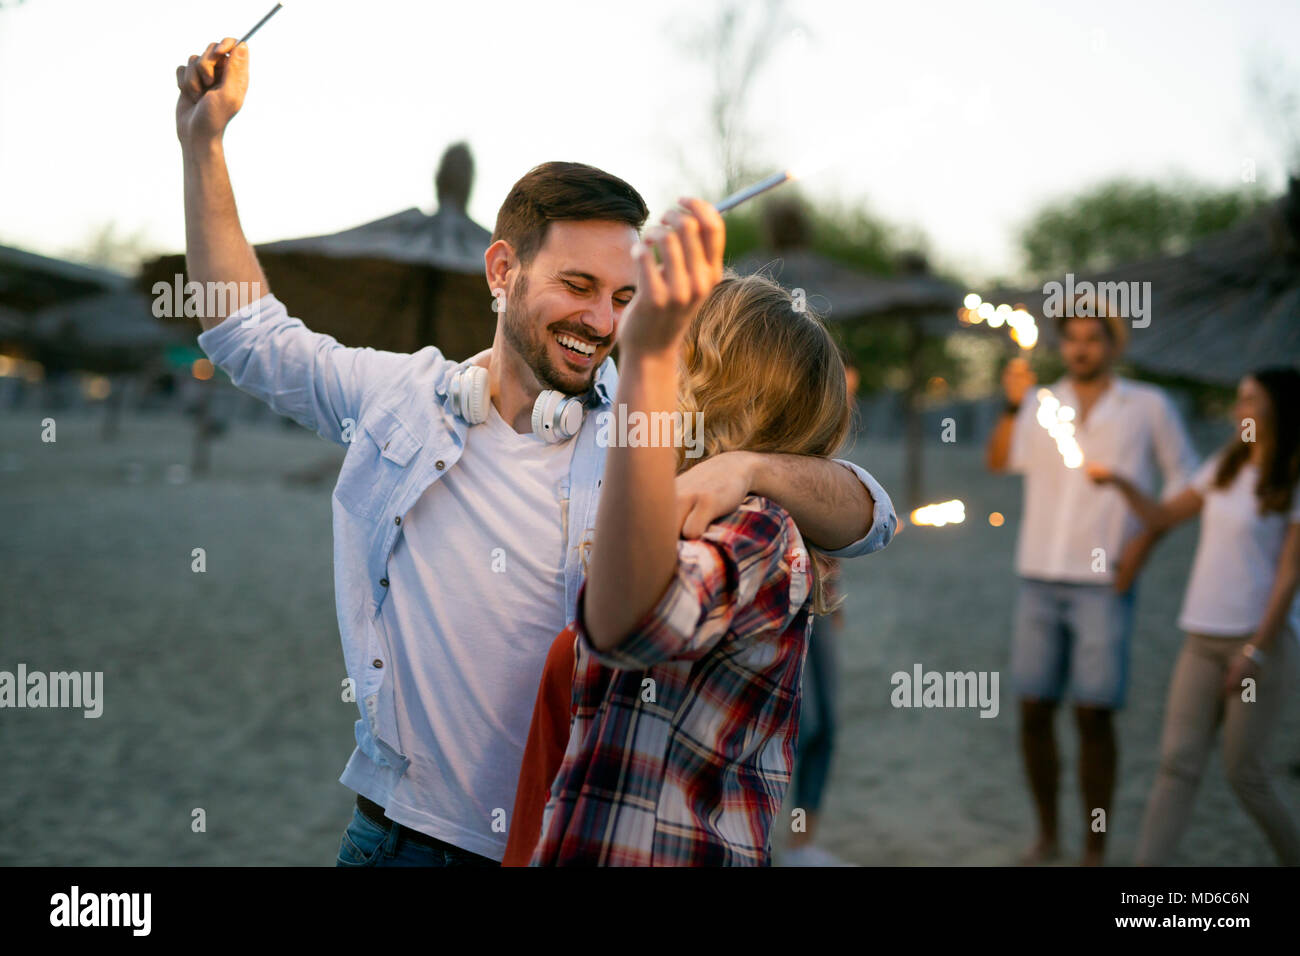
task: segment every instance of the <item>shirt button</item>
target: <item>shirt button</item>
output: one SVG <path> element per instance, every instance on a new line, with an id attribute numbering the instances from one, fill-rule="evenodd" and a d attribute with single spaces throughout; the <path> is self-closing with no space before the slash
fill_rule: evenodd
<path id="1" fill-rule="evenodd" d="M 375 659 L 372 663 L 375 668 L 382 668 L 383 664 L 381 659 Z"/>
<path id="2" fill-rule="evenodd" d="M 400 526 L 401 522 L 401 518 L 402 517 L 399 516 L 395 517 L 395 525 L 396 525 Z"/>
<path id="3" fill-rule="evenodd" d="M 442 460 L 437 460 L 435 464 L 435 468 L 439 471 L 444 470 L 445 466 L 445 462 Z"/>
<path id="4" fill-rule="evenodd" d="M 389 580 L 386 578 L 381 578 L 380 581 L 381 586 L 386 588 L 389 587 Z"/>

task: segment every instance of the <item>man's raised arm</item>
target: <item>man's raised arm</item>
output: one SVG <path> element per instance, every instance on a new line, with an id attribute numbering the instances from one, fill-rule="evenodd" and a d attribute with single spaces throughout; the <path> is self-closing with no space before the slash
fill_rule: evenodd
<path id="1" fill-rule="evenodd" d="M 178 99 L 175 118 L 183 155 L 188 276 L 205 290 L 222 285 L 225 295 L 201 294 L 203 331 L 197 343 L 237 387 L 332 442 L 347 444 L 352 433 L 349 423 L 359 423 L 371 392 L 392 380 L 409 361 L 408 355 L 342 346 L 331 336 L 310 331 L 271 294 L 267 280 L 240 225 L 222 147 L 223 130 L 241 107 L 248 84 L 248 49 L 229 37 L 177 69 Z"/>
<path id="2" fill-rule="evenodd" d="M 228 123 L 241 108 L 248 86 L 249 53 L 247 45 L 230 38 L 209 45 L 201 56 L 190 56 L 187 66 L 177 67 L 177 84 L 180 91 L 176 108 L 176 127 L 183 154 L 187 273 L 189 280 L 201 283 L 237 283 L 239 303 L 251 302 L 270 292 L 268 282 L 240 224 L 223 150 L 223 134 Z M 204 331 L 217 326 L 236 305 L 229 302 L 227 296 L 203 296 L 213 301 L 214 313 L 199 316 Z"/>

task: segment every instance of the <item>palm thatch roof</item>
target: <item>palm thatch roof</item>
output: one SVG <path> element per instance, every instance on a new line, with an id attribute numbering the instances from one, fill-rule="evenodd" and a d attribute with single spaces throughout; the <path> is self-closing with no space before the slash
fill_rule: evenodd
<path id="1" fill-rule="evenodd" d="M 808 305 L 832 323 L 846 323 L 865 320 L 904 319 L 919 321 L 928 333 L 944 334 L 953 330 L 952 316 L 961 303 L 964 291 L 945 280 L 924 272 L 894 276 L 875 276 L 828 258 L 807 248 L 792 248 L 745 254 L 730 264 L 733 269 L 743 275 L 763 272 L 788 289 L 804 289 L 808 298 Z"/>
<path id="2" fill-rule="evenodd" d="M 36 314 L 22 338 L 23 349 L 48 368 L 76 369 L 106 373 L 131 371 L 161 361 L 166 345 L 192 340 L 177 327 L 164 325 L 153 316 L 150 298 L 129 289 L 123 289 L 52 305 Z"/>
<path id="3" fill-rule="evenodd" d="M 434 343 L 450 356 L 468 356 L 489 345 L 496 322 L 484 276 L 483 256 L 492 239 L 489 231 L 469 218 L 466 212 L 473 175 L 473 159 L 467 146 L 455 143 L 445 151 L 435 178 L 439 209 L 430 215 L 415 207 L 332 234 L 289 239 L 258 245 L 256 251 L 275 296 L 315 331 L 331 334 L 343 344 L 406 352 Z M 141 280 L 146 288 L 185 272 L 185 257 L 176 253 L 145 264 Z"/>
<path id="4" fill-rule="evenodd" d="M 490 233 L 456 207 L 441 207 L 431 216 L 413 207 L 389 216 L 333 234 L 284 240 L 257 246 L 259 257 L 301 254 L 343 259 L 380 259 L 400 263 L 428 266 L 445 271 L 480 275 L 484 268 L 483 254 L 490 243 Z"/>
<path id="5" fill-rule="evenodd" d="M 1281 364 L 1300 366 L 1300 177 L 1292 177 L 1286 194 L 1240 225 L 1195 243 L 1184 253 L 1118 265 L 1094 274 L 1076 276 L 1073 282 L 1150 282 L 1150 325 L 1131 329 L 1125 359 L 1138 368 L 1153 373 L 1229 387 L 1255 368 Z M 1043 316 L 1046 296 L 1042 287 L 1026 290 L 1001 290 L 993 294 L 992 301 L 1022 302 L 1035 317 Z M 1060 341 L 1054 320 L 1039 321 L 1041 341 L 1053 348 Z"/>
<path id="6" fill-rule="evenodd" d="M 56 303 L 128 287 L 131 278 L 118 272 L 41 255 L 14 247 L 0 246 L 0 306 L 22 313 L 32 313 Z"/>

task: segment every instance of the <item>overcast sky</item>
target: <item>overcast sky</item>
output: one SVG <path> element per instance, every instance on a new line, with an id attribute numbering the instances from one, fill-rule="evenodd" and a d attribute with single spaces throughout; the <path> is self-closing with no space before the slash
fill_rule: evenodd
<path id="1" fill-rule="evenodd" d="M 1260 115 L 1250 81 L 1255 63 L 1293 87 L 1300 81 L 1300 2 L 1292 0 L 889 2 L 788 2 L 793 23 L 747 104 L 761 162 L 814 170 L 804 183 L 807 192 L 865 203 L 886 218 L 925 231 L 937 260 L 975 280 L 1019 267 L 1013 230 L 1039 202 L 1115 174 L 1161 177 L 1180 173 L 1221 186 L 1240 185 L 1246 160 L 1273 192 L 1283 183 L 1284 137 Z M 468 139 L 479 163 L 470 214 L 489 229 L 509 185 L 536 163 L 556 158 L 589 162 L 629 179 L 656 211 L 704 183 L 689 181 L 682 166 L 705 170 L 711 155 L 701 135 L 709 77 L 673 37 L 709 13 L 709 0 L 495 3 L 291 0 L 252 42 L 251 93 L 227 136 L 227 152 L 245 230 L 254 242 L 335 231 L 415 205 L 433 211 L 432 169 L 446 143 Z M 180 154 L 174 131 L 174 67 L 215 39 L 240 35 L 271 7 L 267 0 L 5 0 L 0 11 L 0 242 L 54 255 L 84 243 L 95 227 L 111 221 L 163 251 L 184 247 Z"/>

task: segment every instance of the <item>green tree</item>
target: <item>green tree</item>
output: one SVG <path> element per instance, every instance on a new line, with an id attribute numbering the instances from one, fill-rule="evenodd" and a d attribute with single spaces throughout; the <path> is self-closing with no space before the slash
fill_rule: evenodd
<path id="1" fill-rule="evenodd" d="M 1116 177 L 1077 194 L 1050 202 L 1033 215 L 1019 232 L 1019 243 L 1028 272 L 1036 276 L 1091 272 L 1113 264 L 1181 252 L 1196 240 L 1231 227 L 1258 209 L 1266 200 L 1264 189 L 1255 183 L 1234 188 L 1218 188 L 1184 180 L 1168 184 Z"/>

